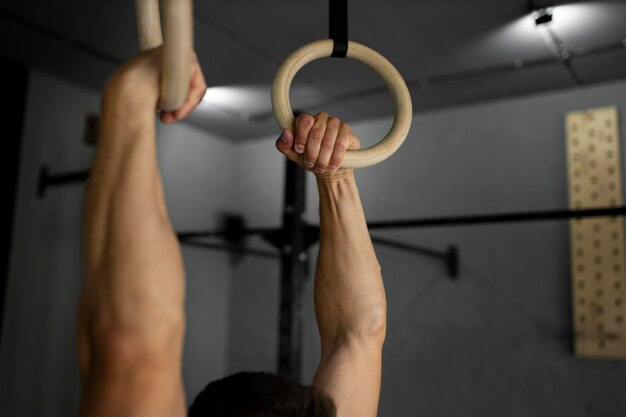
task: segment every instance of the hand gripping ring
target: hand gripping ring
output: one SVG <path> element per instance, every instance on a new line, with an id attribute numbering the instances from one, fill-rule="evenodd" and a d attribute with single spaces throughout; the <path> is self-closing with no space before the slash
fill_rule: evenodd
<path id="1" fill-rule="evenodd" d="M 347 57 L 361 62 L 370 67 L 380 75 L 390 90 L 395 106 L 395 113 L 393 125 L 387 135 L 378 143 L 366 149 L 347 151 L 342 167 L 347 168 L 360 168 L 374 165 L 386 159 L 396 152 L 404 141 L 410 129 L 412 117 L 412 104 L 410 94 L 405 82 L 397 70 L 387 59 L 377 52 L 361 44 L 349 41 Z M 289 98 L 291 84 L 298 71 L 308 63 L 321 58 L 330 57 L 333 49 L 333 40 L 329 39 L 312 42 L 294 51 L 283 63 L 278 70 L 273 83 L 272 94 L 272 106 L 275 117 L 280 127 L 292 129 L 295 121 Z"/>
<path id="2" fill-rule="evenodd" d="M 161 30 L 161 21 L 159 13 L 159 0 L 135 0 L 139 42 L 141 51 L 155 48 L 163 44 L 163 58 L 159 108 L 164 111 L 174 111 L 182 105 L 188 93 L 193 46 L 193 12 L 192 0 L 162 0 L 163 33 Z"/>

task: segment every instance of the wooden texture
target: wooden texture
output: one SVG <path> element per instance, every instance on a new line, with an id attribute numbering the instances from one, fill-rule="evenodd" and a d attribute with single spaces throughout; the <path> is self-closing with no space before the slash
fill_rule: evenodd
<path id="1" fill-rule="evenodd" d="M 405 140 L 411 126 L 412 114 L 412 104 L 409 91 L 402 77 L 394 66 L 385 58 L 374 50 L 355 42 L 349 42 L 347 57 L 361 62 L 368 66 L 378 73 L 385 82 L 389 89 L 395 105 L 395 115 L 393 124 L 388 134 L 379 142 L 369 148 L 347 152 L 342 167 L 347 168 L 359 168 L 374 165 L 386 159 L 396 152 Z M 310 43 L 293 52 L 283 63 L 278 70 L 274 80 L 272 91 L 272 105 L 275 117 L 281 128 L 293 128 L 294 118 L 289 97 L 291 84 L 298 71 L 307 64 L 317 59 L 330 57 L 333 49 L 333 41 L 329 39 Z"/>
<path id="2" fill-rule="evenodd" d="M 571 258 L 573 293 L 574 346 L 577 355 L 592 358 L 626 359 L 626 297 L 624 237 L 624 217 L 612 218 L 593 218 L 570 221 L 571 241 Z M 567 113 L 566 125 L 570 208 L 579 208 L 605 207 L 623 205 L 621 154 L 617 110 L 612 107 Z"/>
<path id="3" fill-rule="evenodd" d="M 143 51 L 155 48 L 163 44 L 162 34 L 159 11 L 159 0 L 135 0 L 135 4 L 137 16 L 137 27 L 140 50 Z"/>
<path id="4" fill-rule="evenodd" d="M 161 20 L 159 16 L 159 0 L 135 0 L 139 42 L 142 51 L 163 45 L 163 55 L 160 102 L 158 107 L 164 111 L 173 111 L 180 107 L 183 103 L 188 91 L 193 50 L 193 9 L 191 0 L 163 0 L 160 7 L 163 26 L 161 31 Z"/>

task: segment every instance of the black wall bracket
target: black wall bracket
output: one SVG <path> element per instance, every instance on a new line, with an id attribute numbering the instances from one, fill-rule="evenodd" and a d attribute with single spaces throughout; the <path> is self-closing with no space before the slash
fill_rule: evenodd
<path id="1" fill-rule="evenodd" d="M 37 195 L 40 198 L 45 197 L 46 193 L 49 188 L 83 183 L 88 179 L 90 171 L 88 170 L 69 172 L 58 174 L 51 174 L 49 167 L 43 163 L 40 167 L 38 180 Z"/>

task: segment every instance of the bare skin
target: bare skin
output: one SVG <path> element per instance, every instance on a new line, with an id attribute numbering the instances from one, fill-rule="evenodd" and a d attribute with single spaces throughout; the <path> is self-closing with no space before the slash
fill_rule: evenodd
<path id="1" fill-rule="evenodd" d="M 178 242 L 168 217 L 156 155 L 155 109 L 158 102 L 161 52 L 157 49 L 140 55 L 122 66 L 110 79 L 103 94 L 99 144 L 87 190 L 84 214 L 84 279 L 79 308 L 78 346 L 82 383 L 80 416 L 184 416 L 186 411 L 181 374 L 181 361 L 185 323 L 184 308 L 184 271 Z M 369 236 L 352 171 L 340 168 L 346 149 L 357 149 L 360 143 L 348 125 L 323 113 L 316 116 L 303 115 L 297 119 L 294 133 L 285 129 L 275 146 L 290 159 L 316 174 L 320 197 L 321 241 L 315 285 L 316 314 L 322 343 L 322 356 L 313 384 L 325 390 L 336 402 L 339 416 L 376 416 L 380 386 L 381 355 L 385 332 L 385 296 L 380 271 Z M 194 58 L 188 97 L 179 110 L 160 115 L 162 123 L 171 123 L 185 119 L 207 90 L 200 68 Z"/>
<path id="2" fill-rule="evenodd" d="M 160 49 L 139 56 L 122 66 L 108 81 L 102 100 L 102 114 L 98 148 L 87 190 L 84 212 L 84 265 L 85 273 L 79 311 L 79 360 L 82 377 L 80 416 L 182 416 L 186 413 L 181 376 L 181 361 L 184 327 L 184 275 L 179 246 L 167 214 L 156 156 L 155 110 L 158 102 Z M 194 61 L 189 94 L 183 106 L 175 112 L 160 115 L 163 122 L 169 123 L 187 116 L 205 93 L 206 88 L 200 67 Z"/>
<path id="3" fill-rule="evenodd" d="M 359 149 L 360 145 L 358 138 L 353 134 L 350 126 L 321 112 L 316 116 L 303 115 L 296 119 L 296 136 L 286 129 L 276 144 L 277 148 L 291 160 L 316 173 L 320 202 L 320 244 L 315 281 L 315 301 L 316 317 L 321 339 L 321 359 L 312 383 L 328 393 L 336 403 L 338 417 L 372 417 L 377 415 L 381 380 L 382 351 L 386 327 L 386 298 L 380 269 L 369 234 L 354 175 L 351 169 L 338 169 L 347 150 Z"/>

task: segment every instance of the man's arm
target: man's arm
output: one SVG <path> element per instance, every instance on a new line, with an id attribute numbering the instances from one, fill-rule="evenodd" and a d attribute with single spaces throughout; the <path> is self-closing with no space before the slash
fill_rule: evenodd
<path id="1" fill-rule="evenodd" d="M 181 362 L 184 327 L 184 272 L 178 243 L 168 218 L 157 161 L 155 116 L 159 87 L 160 50 L 154 50 L 137 57 L 124 65 L 111 77 L 103 94 L 98 148 L 87 187 L 83 223 L 84 278 L 79 309 L 78 336 L 79 361 L 82 380 L 80 416 L 173 416 L 186 414 L 181 378 Z M 190 91 L 186 101 L 177 111 L 163 114 L 160 118 L 167 123 L 184 118 L 196 105 L 206 89 L 199 66 L 194 62 Z"/>
<path id="2" fill-rule="evenodd" d="M 302 116 L 297 119 L 295 133 L 283 132 L 284 141 L 277 142 L 277 148 L 292 160 L 316 172 L 320 199 L 320 213 L 321 237 L 315 284 L 315 306 L 322 347 L 321 362 L 312 383 L 330 394 L 336 404 L 338 417 L 372 417 L 377 415 L 381 378 L 382 350 L 386 327 L 386 300 L 380 268 L 372 245 L 352 170 L 335 168 L 340 166 L 346 149 L 358 149 L 360 143 L 348 126 L 322 113 L 315 117 Z M 304 146 L 304 152 L 297 152 L 298 145 Z"/>

